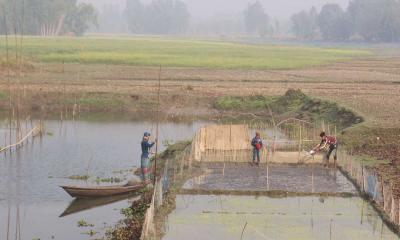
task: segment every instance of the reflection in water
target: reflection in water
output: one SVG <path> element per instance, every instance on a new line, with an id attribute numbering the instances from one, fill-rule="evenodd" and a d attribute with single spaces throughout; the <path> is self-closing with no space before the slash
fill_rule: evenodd
<path id="1" fill-rule="evenodd" d="M 64 217 L 73 214 L 87 210 L 106 205 L 120 201 L 124 200 L 129 199 L 133 201 L 141 197 L 136 194 L 125 194 L 123 195 L 119 195 L 107 197 L 95 198 L 82 198 L 74 199 L 70 204 L 64 211 L 60 216 L 60 217 Z"/>
<path id="2" fill-rule="evenodd" d="M 154 131 L 155 122 L 138 122 L 120 121 L 116 122 L 52 121 L 45 121 L 46 134 L 41 139 L 37 138 L 27 143 L 17 152 L 10 153 L 0 155 L 0 240 L 7 239 L 7 223 L 10 218 L 9 230 L 9 239 L 16 239 L 21 231 L 21 239 L 49 239 L 53 236 L 57 239 L 72 239 L 77 240 L 89 238 L 83 232 L 90 230 L 77 227 L 77 222 L 82 219 L 95 225 L 93 229 L 99 232 L 104 232 L 105 221 L 108 225 L 113 224 L 122 218 L 118 211 L 130 205 L 126 200 L 99 207 L 94 209 L 59 218 L 60 213 L 66 209 L 71 199 L 59 186 L 68 185 L 92 186 L 97 185 L 96 180 L 97 176 L 102 179 L 114 177 L 121 179 L 123 185 L 130 177 L 133 172 L 127 170 L 140 166 L 140 142 L 144 131 Z M 160 141 L 173 140 L 171 141 L 190 139 L 195 131 L 205 124 L 200 122 L 190 123 L 179 123 L 167 122 L 160 125 Z M 87 182 L 67 179 L 70 175 L 87 175 L 92 176 Z M 4 136 L 6 130 L 0 127 L 0 136 Z M 4 140 L 0 137 L 0 146 Z M 10 217 L 7 216 L 10 207 Z M 162 151 L 164 146 L 160 146 Z"/>

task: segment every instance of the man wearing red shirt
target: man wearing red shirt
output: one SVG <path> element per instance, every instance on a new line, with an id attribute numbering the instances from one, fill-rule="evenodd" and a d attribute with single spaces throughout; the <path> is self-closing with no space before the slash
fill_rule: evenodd
<path id="1" fill-rule="evenodd" d="M 333 136 L 326 135 L 325 131 L 320 133 L 321 141 L 313 150 L 314 151 L 319 151 L 323 149 L 327 149 L 328 151 L 326 155 L 326 163 L 324 163 L 324 165 L 328 165 L 330 156 L 334 150 L 334 160 L 336 163 L 337 157 L 337 148 L 338 142 L 337 144 L 337 139 Z"/>

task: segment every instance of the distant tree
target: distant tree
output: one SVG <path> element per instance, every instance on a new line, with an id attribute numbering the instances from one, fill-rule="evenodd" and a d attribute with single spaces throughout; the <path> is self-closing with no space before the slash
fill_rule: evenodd
<path id="1" fill-rule="evenodd" d="M 143 5 L 140 0 L 128 0 L 125 12 L 127 19 L 128 25 L 132 33 L 142 33 L 165 34 L 172 34 L 184 32 L 187 28 L 189 22 L 190 16 L 189 12 L 185 3 L 179 0 L 153 0 L 149 5 Z"/>
<path id="2" fill-rule="evenodd" d="M 78 5 L 76 0 L 0 0 L 0 7 L 2 10 L 3 19 L 0 20 L 2 35 L 6 30 L 9 32 L 15 32 L 16 28 L 18 33 L 21 33 L 35 35 L 59 35 L 67 31 L 72 26 L 67 26 L 65 21 L 68 16 L 71 25 L 72 17 L 70 16 L 76 16 L 74 22 L 79 20 L 79 24 L 84 24 L 83 29 L 87 29 L 85 26 L 93 21 L 92 17 L 96 17 L 92 14 L 91 18 L 86 16 L 94 9 L 90 4 Z M 4 16 L 7 23 L 7 30 L 4 25 Z M 78 31 L 75 26 L 76 31 L 82 33 L 82 29 Z"/>
<path id="3" fill-rule="evenodd" d="M 400 2 L 397 0 L 353 0 L 349 3 L 348 12 L 349 16 L 351 16 L 352 24 L 354 33 L 359 35 L 364 38 L 365 41 L 396 41 L 400 40 Z"/>
<path id="4" fill-rule="evenodd" d="M 292 25 L 292 30 L 296 36 L 302 39 L 307 40 L 311 40 L 315 38 L 317 34 L 318 30 L 318 14 L 315 8 L 313 7 L 308 12 L 306 11 L 302 11 L 296 14 L 295 14 L 291 17 Z"/>
<path id="5" fill-rule="evenodd" d="M 379 1 L 371 0 L 354 0 L 349 2 L 348 12 L 352 19 L 352 25 L 354 33 L 359 35 L 367 41 L 371 41 L 378 38 L 378 34 L 380 23 L 379 23 L 382 13 L 378 13 L 383 10 L 380 5 Z"/>
<path id="6" fill-rule="evenodd" d="M 127 22 L 129 30 L 133 33 L 143 33 L 145 28 L 146 20 L 145 11 L 145 7 L 143 3 L 139 0 L 127 0 L 125 11 L 125 15 L 127 19 Z"/>
<path id="7" fill-rule="evenodd" d="M 127 17 L 117 4 L 105 4 L 99 12 L 98 17 L 98 28 L 96 29 L 98 32 L 117 33 L 125 33 L 128 31 L 127 24 Z"/>
<path id="8" fill-rule="evenodd" d="M 335 41 L 340 40 L 346 40 L 351 36 L 351 31 L 350 22 L 342 8 L 337 4 L 325 4 L 322 8 L 320 13 L 318 17 L 318 23 L 322 36 L 326 40 L 331 40 Z"/>
<path id="9" fill-rule="evenodd" d="M 82 3 L 77 6 L 74 6 L 72 10 L 68 12 L 68 13 L 65 18 L 65 23 L 64 32 L 73 32 L 75 35 L 80 36 L 84 34 L 90 27 L 92 25 L 97 25 L 97 14 L 95 9 L 92 5 L 83 3 Z"/>
<path id="10" fill-rule="evenodd" d="M 174 3 L 173 8 L 174 15 L 172 18 L 172 26 L 175 26 L 172 28 L 172 32 L 179 33 L 186 31 L 187 28 L 189 23 L 190 15 L 189 11 L 186 5 L 183 1 L 175 1 L 175 5 Z"/>
<path id="11" fill-rule="evenodd" d="M 190 16 L 187 8 L 185 3 L 181 1 L 177 0 L 153 0 L 147 7 L 146 16 L 148 17 L 147 24 L 148 22 L 147 28 L 151 33 L 164 34 L 175 33 L 179 33 L 184 31 L 187 27 Z"/>
<path id="12" fill-rule="evenodd" d="M 257 1 L 253 3 L 249 3 L 247 7 L 244 11 L 244 20 L 245 26 L 247 33 L 252 34 L 257 33 L 261 36 L 265 36 L 268 32 L 271 32 L 271 27 L 269 22 L 269 18 L 262 5 L 259 1 Z"/>
<path id="13" fill-rule="evenodd" d="M 383 41 L 390 42 L 399 41 L 400 39 L 400 1 L 386 0 L 387 4 L 383 5 L 385 13 L 382 17 L 381 26 L 379 32 L 380 40 Z"/>

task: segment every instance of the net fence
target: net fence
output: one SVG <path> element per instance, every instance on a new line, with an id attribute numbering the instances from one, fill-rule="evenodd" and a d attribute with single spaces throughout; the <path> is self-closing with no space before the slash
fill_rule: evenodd
<path id="1" fill-rule="evenodd" d="M 159 175 L 154 188 L 152 200 L 148 209 L 147 209 L 142 231 L 141 239 L 159 239 L 156 223 L 156 219 L 157 213 L 165 201 L 165 196 L 174 188 L 182 189 L 185 183 L 186 184 L 203 182 L 206 174 L 215 171 L 221 171 L 224 177 L 224 171 L 236 170 L 245 171 L 246 167 L 243 164 L 252 160 L 252 147 L 250 143 L 252 136 L 258 131 L 261 135 L 264 142 L 264 146 L 261 152 L 261 161 L 266 167 L 268 177 L 268 164 L 276 162 L 279 163 L 305 163 L 304 158 L 312 158 L 303 152 L 319 142 L 317 137 L 320 130 L 326 127 L 322 125 L 312 124 L 290 119 L 277 125 L 270 121 L 260 122 L 244 122 L 241 124 L 227 124 L 213 125 L 200 128 L 196 133 L 191 143 L 186 146 L 183 150 L 166 158 L 158 168 Z M 219 180 L 215 179 L 216 184 L 226 182 L 226 179 Z M 218 188 L 222 190 L 227 187 L 222 184 Z M 328 127 L 328 134 L 330 134 L 332 127 Z M 310 179 L 310 186 L 313 186 L 313 179 Z M 265 186 L 269 186 L 268 179 Z M 254 190 L 258 187 L 252 186 Z M 314 172 L 310 172 L 311 177 Z M 317 160 L 313 159 L 311 163 Z"/>

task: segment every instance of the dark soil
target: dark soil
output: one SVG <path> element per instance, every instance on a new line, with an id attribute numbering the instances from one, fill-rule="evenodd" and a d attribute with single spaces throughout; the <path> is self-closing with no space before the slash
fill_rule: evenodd
<path id="1" fill-rule="evenodd" d="M 358 127 L 344 131 L 339 140 L 344 143 L 349 150 L 353 155 L 366 156 L 370 158 L 372 157 L 376 163 L 372 166 L 377 170 L 377 173 L 386 181 L 390 182 L 394 195 L 400 197 L 400 128 L 380 128 Z"/>
<path id="2" fill-rule="evenodd" d="M 355 155 L 366 155 L 371 156 L 379 160 L 389 160 L 391 164 L 396 166 L 400 165 L 400 128 L 376 128 L 364 127 L 360 126 L 362 127 L 352 128 L 344 131 L 340 137 L 340 141 L 346 145 Z"/>

